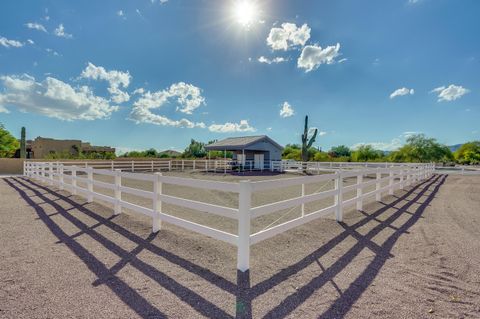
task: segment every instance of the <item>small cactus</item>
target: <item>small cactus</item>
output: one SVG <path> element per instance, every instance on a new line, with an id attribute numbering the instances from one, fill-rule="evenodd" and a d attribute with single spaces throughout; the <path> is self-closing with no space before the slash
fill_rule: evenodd
<path id="1" fill-rule="evenodd" d="M 21 133 L 20 150 L 20 158 L 26 158 L 26 131 L 25 127 L 22 127 L 21 129 Z"/>
<path id="2" fill-rule="evenodd" d="M 309 130 L 308 125 L 308 114 L 305 118 L 304 132 L 302 135 L 302 161 L 306 162 L 309 158 L 308 157 L 308 150 L 312 145 L 315 141 L 316 137 L 317 137 L 318 129 L 315 129 L 313 134 L 311 138 L 308 138 L 308 134 Z"/>

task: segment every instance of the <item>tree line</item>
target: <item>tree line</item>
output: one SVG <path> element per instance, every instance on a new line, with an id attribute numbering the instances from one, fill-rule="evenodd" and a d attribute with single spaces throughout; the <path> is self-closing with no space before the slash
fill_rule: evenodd
<path id="1" fill-rule="evenodd" d="M 306 118 L 304 130 L 302 137 L 302 144 L 286 144 L 281 158 L 299 161 L 327 161 L 350 162 L 428 162 L 457 163 L 465 165 L 480 165 L 480 141 L 471 141 L 463 144 L 453 153 L 448 146 L 438 142 L 435 138 L 428 137 L 423 134 L 417 134 L 408 137 L 405 144 L 396 150 L 389 152 L 375 149 L 372 145 L 362 145 L 354 149 L 344 145 L 333 146 L 327 153 L 312 146 L 316 136 L 316 130 L 308 138 L 308 118 Z M 121 157 L 169 158 L 178 157 L 187 159 L 202 158 L 224 158 L 224 151 L 206 151 L 205 146 L 217 141 L 213 140 L 206 143 L 192 139 L 183 152 L 174 153 L 166 151 L 160 152 L 152 148 L 144 151 L 135 151 L 124 153 Z M 21 144 L 0 122 L 0 157 L 7 158 L 14 157 L 19 151 Z M 80 153 L 74 157 L 80 159 L 114 159 L 116 154 L 107 154 L 97 153 L 84 154 Z M 65 159 L 74 158 L 68 151 L 48 155 L 52 159 Z M 226 158 L 232 158 L 234 153 L 226 151 Z"/>

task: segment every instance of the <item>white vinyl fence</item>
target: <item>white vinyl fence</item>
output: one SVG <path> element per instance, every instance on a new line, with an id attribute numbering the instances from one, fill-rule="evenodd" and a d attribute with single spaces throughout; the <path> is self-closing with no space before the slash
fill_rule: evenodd
<path id="1" fill-rule="evenodd" d="M 323 171 L 343 169 L 347 170 L 354 169 L 369 168 L 407 167 L 414 167 L 425 164 L 409 163 L 366 162 L 303 162 L 291 160 L 273 161 L 265 161 L 264 165 L 260 168 L 255 168 L 255 161 L 248 161 L 240 162 L 230 159 L 217 159 L 213 160 L 205 159 L 188 160 L 184 159 L 149 160 L 110 160 L 87 161 L 63 161 L 51 162 L 55 165 L 62 164 L 72 166 L 72 165 L 85 168 L 90 167 L 97 169 L 106 169 L 111 170 L 120 169 L 121 171 L 136 172 L 186 171 L 199 171 L 224 173 L 234 171 L 274 171 L 278 172 L 293 171 L 307 171 L 315 174 Z M 27 160 L 27 163 L 32 161 Z"/>
<path id="2" fill-rule="evenodd" d="M 120 214 L 123 207 L 152 218 L 152 232 L 158 232 L 161 228 L 161 222 L 166 222 L 228 243 L 237 247 L 237 268 L 242 271 L 249 270 L 250 246 L 259 242 L 326 215 L 334 213 L 337 221 L 342 221 L 344 208 L 352 206 L 361 211 L 363 203 L 367 198 L 374 197 L 379 202 L 385 193 L 392 194 L 396 190 L 428 178 L 433 174 L 434 166 L 430 164 L 412 165 L 342 170 L 321 175 L 288 178 L 254 182 L 242 180 L 238 183 L 202 180 L 168 176 L 164 176 L 159 172 L 152 174 L 125 172 L 118 168 L 110 169 L 100 169 L 89 166 L 81 167 L 71 163 L 41 162 L 26 161 L 24 169 L 24 175 L 85 197 L 89 203 L 95 200 L 105 201 L 114 205 L 114 214 Z M 162 194 L 162 184 L 170 184 L 235 193 L 239 195 L 238 207 L 233 208 Z M 238 234 L 233 234 L 199 224 L 168 214 L 162 207 L 162 202 L 194 210 L 201 214 L 206 212 L 233 219 L 238 221 Z M 285 209 L 302 206 L 302 215 L 297 218 L 252 234 L 250 227 L 253 219 Z M 298 184 L 302 189 L 301 196 L 259 206 L 252 207 L 252 195 L 256 192 L 286 187 Z M 304 204 L 325 198 L 333 198 L 335 204 L 305 215 Z M 305 195 L 305 184 L 334 181 L 334 189 Z M 147 191 L 122 185 L 122 178 L 152 182 L 154 191 Z M 140 206 L 127 201 L 121 197 L 124 193 L 136 195 L 151 200 L 151 207 Z M 94 175 L 114 176 L 114 184 L 93 179 Z M 113 196 L 102 194 L 94 191 L 94 186 L 115 191 Z M 356 197 L 347 200 L 343 200 L 343 193 L 356 191 Z M 356 178 L 356 184 L 344 186 L 345 178 Z M 375 174 L 375 179 L 364 182 L 364 176 Z M 375 190 L 365 193 L 364 189 L 375 184 Z M 80 182 L 87 187 L 81 187 L 76 183 Z M 381 185 L 388 180 L 386 187 Z"/>

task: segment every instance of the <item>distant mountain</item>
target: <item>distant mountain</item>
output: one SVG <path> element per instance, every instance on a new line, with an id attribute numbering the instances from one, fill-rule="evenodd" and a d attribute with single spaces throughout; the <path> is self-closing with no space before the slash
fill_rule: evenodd
<path id="1" fill-rule="evenodd" d="M 460 148 L 463 144 L 458 144 L 454 145 L 448 146 L 452 153 L 453 152 L 454 152 Z"/>

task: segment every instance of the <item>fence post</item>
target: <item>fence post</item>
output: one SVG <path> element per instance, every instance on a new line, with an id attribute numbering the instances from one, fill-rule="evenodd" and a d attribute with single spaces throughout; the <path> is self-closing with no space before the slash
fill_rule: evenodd
<path id="1" fill-rule="evenodd" d="M 91 167 L 90 166 L 87 170 L 87 191 L 88 189 L 87 202 L 89 203 L 93 202 L 93 168 Z"/>
<path id="2" fill-rule="evenodd" d="M 155 171 L 154 170 L 154 163 L 155 162 L 151 161 L 151 172 Z"/>
<path id="3" fill-rule="evenodd" d="M 193 169 L 192 167 L 193 171 L 195 171 L 196 167 L 196 160 L 193 160 Z"/>
<path id="4" fill-rule="evenodd" d="M 360 170 L 360 175 L 357 175 L 357 196 L 356 209 L 358 210 L 362 210 L 363 208 L 363 198 L 361 198 L 363 195 L 363 188 L 360 186 L 363 182 L 363 174 Z"/>
<path id="5" fill-rule="evenodd" d="M 77 167 L 74 165 L 71 170 L 72 184 L 72 193 L 73 195 L 77 195 L 77 186 L 76 173 Z"/>
<path id="6" fill-rule="evenodd" d="M 301 193 L 302 199 L 305 195 L 305 185 L 303 182 L 301 185 Z M 305 205 L 302 201 L 301 208 L 301 214 L 303 218 L 305 214 Z"/>
<path id="7" fill-rule="evenodd" d="M 132 159 L 131 164 L 131 169 L 133 173 L 135 168 L 134 162 Z"/>
<path id="8" fill-rule="evenodd" d="M 116 201 L 115 200 L 114 211 L 114 215 L 117 215 L 121 213 L 121 207 L 120 203 L 122 196 L 120 188 L 121 186 L 121 170 L 119 169 L 115 169 L 115 178 L 114 176 L 115 182 L 115 186 L 114 193 Z"/>
<path id="9" fill-rule="evenodd" d="M 161 193 L 162 195 L 162 183 L 161 179 L 162 173 L 158 172 L 154 174 L 156 178 L 154 182 L 154 191 L 153 208 L 154 212 L 152 230 L 153 233 L 160 231 L 161 227 L 161 221 L 160 214 L 162 210 Z"/>
<path id="10" fill-rule="evenodd" d="M 112 159 L 111 164 L 111 169 L 113 172 L 114 168 L 114 162 Z"/>
<path id="11" fill-rule="evenodd" d="M 403 166 L 400 171 L 400 189 L 403 190 L 404 188 L 404 171 Z"/>
<path id="12" fill-rule="evenodd" d="M 240 189 L 239 194 L 239 201 L 238 224 L 238 236 L 237 259 L 237 269 L 243 272 L 249 271 L 250 255 L 250 218 L 251 200 L 252 186 L 250 181 L 240 181 L 239 184 Z"/>
<path id="13" fill-rule="evenodd" d="M 59 172 L 59 188 L 60 190 L 64 190 L 64 169 L 63 164 L 59 164 L 58 170 Z"/>
<path id="14" fill-rule="evenodd" d="M 389 190 L 388 194 L 391 195 L 395 194 L 394 193 L 393 185 L 394 183 L 394 174 L 393 167 L 394 166 L 390 167 L 389 178 Z"/>
<path id="15" fill-rule="evenodd" d="M 336 176 L 335 183 L 335 190 L 337 191 L 335 197 L 335 213 L 336 221 L 340 223 L 343 219 L 343 206 L 342 208 L 343 200 L 343 179 L 342 172 L 341 170 L 337 172 L 336 171 L 337 178 Z"/>
<path id="16" fill-rule="evenodd" d="M 171 166 L 172 162 L 171 159 L 168 163 L 168 170 L 171 171 Z"/>
<path id="17" fill-rule="evenodd" d="M 381 193 L 379 191 L 381 188 L 381 180 L 380 182 L 381 177 L 380 168 L 377 168 L 376 179 L 376 189 L 377 193 L 376 194 L 376 201 L 381 201 Z"/>
<path id="18" fill-rule="evenodd" d="M 181 170 L 183 173 L 184 169 L 184 160 L 182 160 L 181 163 L 182 170 Z"/>
<path id="19" fill-rule="evenodd" d="M 53 162 L 49 162 L 48 164 L 49 168 L 49 181 L 50 179 L 49 184 L 52 185 L 53 185 Z"/>

